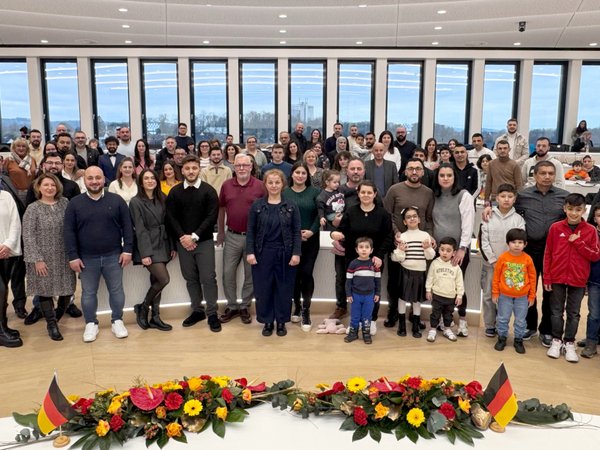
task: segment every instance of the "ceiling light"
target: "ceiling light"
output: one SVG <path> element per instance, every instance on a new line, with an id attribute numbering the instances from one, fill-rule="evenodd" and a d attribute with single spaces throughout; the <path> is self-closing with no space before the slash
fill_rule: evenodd
<path id="1" fill-rule="evenodd" d="M 364 43 L 361 41 L 356 41 L 357 46 L 358 45 L 362 45 Z"/>
<path id="2" fill-rule="evenodd" d="M 128 12 L 128 9 L 126 8 L 119 8 L 118 11 L 121 12 Z"/>
<path id="3" fill-rule="evenodd" d="M 280 44 L 285 45 L 283 44 L 287 44 L 287 41 L 280 41 Z"/>
<path id="4" fill-rule="evenodd" d="M 131 28 L 130 27 L 130 25 L 124 24 L 123 23 L 122 28 L 127 29 Z"/>
<path id="5" fill-rule="evenodd" d="M 432 45 L 439 45 L 439 42 L 435 41 L 430 44 Z"/>
<path id="6" fill-rule="evenodd" d="M 368 6 L 365 4 L 359 4 L 358 7 L 361 8 L 365 8 Z"/>
<path id="7" fill-rule="evenodd" d="M 278 31 L 283 34 L 287 32 L 285 29 L 281 29 L 281 30 Z"/>
<path id="8" fill-rule="evenodd" d="M 438 9 L 437 14 L 445 14 L 448 12 L 445 10 L 439 10 Z"/>
<path id="9" fill-rule="evenodd" d="M 286 14 L 281 14 L 278 16 L 280 19 L 284 19 L 288 17 Z"/>
<path id="10" fill-rule="evenodd" d="M 48 43 L 49 41 L 44 39 L 43 38 L 40 42 L 44 44 Z"/>
<path id="11" fill-rule="evenodd" d="M 519 46 L 522 44 L 520 42 L 516 42 L 512 44 L 515 46 Z"/>
<path id="12" fill-rule="evenodd" d="M 204 44 L 208 44 L 211 42 L 208 40 L 203 40 L 202 44 L 203 43 Z"/>
<path id="13" fill-rule="evenodd" d="M 443 27 L 441 26 L 438 26 L 434 27 L 434 30 L 442 30 Z"/>
<path id="14" fill-rule="evenodd" d="M 212 7 L 212 4 L 206 4 L 207 7 Z"/>
<path id="15" fill-rule="evenodd" d="M 132 41 L 130 40 L 125 40 L 124 43 L 127 44 L 132 44 Z"/>
<path id="16" fill-rule="evenodd" d="M 590 46 L 596 46 L 599 44 L 597 42 L 593 42 L 588 45 Z"/>

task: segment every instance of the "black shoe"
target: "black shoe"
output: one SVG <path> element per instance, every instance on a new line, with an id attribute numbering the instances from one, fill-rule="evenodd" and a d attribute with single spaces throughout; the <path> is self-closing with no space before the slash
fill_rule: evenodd
<path id="1" fill-rule="evenodd" d="M 372 336 L 370 330 L 370 326 L 365 326 L 363 325 L 362 333 L 363 337 L 363 340 L 365 344 L 372 344 Z"/>
<path id="2" fill-rule="evenodd" d="M 82 312 L 74 303 L 70 303 L 68 307 L 67 305 L 66 312 L 67 314 L 74 318 L 78 318 L 83 316 Z"/>
<path id="3" fill-rule="evenodd" d="M 278 337 L 279 336 L 282 337 L 287 335 L 287 331 L 286 328 L 285 323 L 277 323 L 277 329 L 276 333 Z"/>
<path id="4" fill-rule="evenodd" d="M 414 315 L 412 318 L 412 336 L 415 338 L 421 338 L 422 336 L 420 325 L 420 316 Z"/>
<path id="5" fill-rule="evenodd" d="M 407 335 L 406 328 L 406 315 L 404 314 L 400 314 L 398 320 L 398 324 L 397 335 L 403 337 Z"/>
<path id="6" fill-rule="evenodd" d="M 538 334 L 537 330 L 530 330 L 528 329 L 523 337 L 524 342 L 525 341 L 529 341 L 532 337 L 534 337 Z"/>
<path id="7" fill-rule="evenodd" d="M 183 321 L 182 326 L 185 327 L 190 327 L 203 320 L 206 319 L 206 315 L 204 311 L 194 311 Z"/>
<path id="8" fill-rule="evenodd" d="M 240 311 L 240 317 L 243 324 L 250 324 L 252 321 L 252 317 L 250 313 L 247 308 L 241 308 Z"/>
<path id="9" fill-rule="evenodd" d="M 149 328 L 161 330 L 159 331 L 169 331 L 173 330 L 171 325 L 164 322 L 162 320 L 159 314 L 155 314 L 153 313 L 148 323 Z"/>
<path id="10" fill-rule="evenodd" d="M 149 307 L 144 303 L 134 305 L 134 311 L 136 315 L 136 321 L 138 325 L 141 329 L 145 330 L 149 328 L 148 317 Z"/>
<path id="11" fill-rule="evenodd" d="M 347 344 L 348 343 L 352 342 L 358 339 L 358 329 L 356 328 L 350 327 L 350 328 L 347 335 L 345 336 L 344 340 Z"/>
<path id="12" fill-rule="evenodd" d="M 584 340 L 577 341 L 577 347 L 582 348 L 586 347 L 587 341 L 586 339 L 582 339 Z"/>
<path id="13" fill-rule="evenodd" d="M 27 317 L 28 313 L 24 306 L 20 305 L 16 305 L 18 306 L 14 306 L 14 310 L 16 315 L 19 319 L 24 319 Z"/>
<path id="14" fill-rule="evenodd" d="M 25 318 L 24 323 L 26 325 L 30 325 L 34 324 L 40 320 L 43 317 L 41 309 L 37 306 L 34 306 L 34 307 L 27 317 Z"/>
<path id="15" fill-rule="evenodd" d="M 221 323 L 218 318 L 217 314 L 211 314 L 208 318 L 208 323 L 209 327 L 212 332 L 219 332 L 222 330 Z"/>
<path id="16" fill-rule="evenodd" d="M 23 343 L 20 337 L 16 337 L 12 336 L 3 329 L 3 327 L 0 327 L 0 346 L 3 346 L 11 348 L 19 347 L 23 345 Z"/>
<path id="17" fill-rule="evenodd" d="M 514 341 L 514 347 L 517 353 L 522 354 L 526 353 L 525 352 L 525 348 L 523 344 L 523 339 L 515 338 Z"/>
<path id="18" fill-rule="evenodd" d="M 240 315 L 240 311 L 236 309 L 226 308 L 224 312 L 219 318 L 220 322 L 223 323 L 227 323 L 229 322 Z"/>
<path id="19" fill-rule="evenodd" d="M 62 341 L 63 337 L 60 332 L 57 325 L 55 320 L 54 319 L 54 323 L 49 323 L 47 324 L 47 328 L 48 334 L 51 339 L 55 341 Z"/>
<path id="20" fill-rule="evenodd" d="M 495 350 L 499 351 L 503 351 L 506 345 L 507 338 L 503 336 L 498 336 L 498 339 L 494 347 Z"/>
<path id="21" fill-rule="evenodd" d="M 274 326 L 273 323 L 268 323 L 266 324 L 265 324 L 262 331 L 262 335 L 266 337 L 271 336 L 273 333 Z"/>
<path id="22" fill-rule="evenodd" d="M 388 316 L 386 320 L 384 320 L 384 327 L 389 328 L 393 328 L 396 324 L 398 320 L 398 313 L 396 312 L 388 312 Z"/>

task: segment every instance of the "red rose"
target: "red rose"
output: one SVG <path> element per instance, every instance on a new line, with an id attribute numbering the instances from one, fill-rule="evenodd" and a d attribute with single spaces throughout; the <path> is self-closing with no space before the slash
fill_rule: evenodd
<path id="1" fill-rule="evenodd" d="M 450 403 L 446 402 L 440 406 L 439 411 L 442 414 L 449 420 L 453 420 L 456 416 L 456 413 L 454 408 Z"/>
<path id="2" fill-rule="evenodd" d="M 483 393 L 481 384 L 477 381 L 473 381 L 471 382 L 465 386 L 465 390 L 467 393 L 471 398 L 475 398 L 477 397 Z"/>
<path id="3" fill-rule="evenodd" d="M 333 392 L 336 393 L 343 392 L 345 389 L 345 384 L 339 381 L 337 383 L 336 381 L 332 387 Z"/>
<path id="4" fill-rule="evenodd" d="M 165 405 L 168 410 L 175 410 L 179 409 L 179 408 L 183 402 L 183 399 L 181 395 L 175 392 L 170 392 L 166 397 L 164 403 Z"/>
<path id="5" fill-rule="evenodd" d="M 406 384 L 410 387 L 414 389 L 419 389 L 421 384 L 422 378 L 418 377 L 411 377 L 407 379 Z"/>
<path id="6" fill-rule="evenodd" d="M 89 409 L 93 403 L 95 401 L 92 399 L 80 398 L 76 403 L 71 406 L 76 410 L 80 410 L 83 415 L 87 414 Z"/>
<path id="7" fill-rule="evenodd" d="M 222 397 L 224 401 L 228 404 L 232 402 L 234 398 L 233 394 L 231 393 L 229 389 L 225 388 L 222 391 Z"/>
<path id="8" fill-rule="evenodd" d="M 187 381 L 181 381 L 177 383 L 182 386 L 182 389 L 187 389 L 189 385 Z"/>
<path id="9" fill-rule="evenodd" d="M 125 423 L 120 415 L 113 415 L 110 421 L 110 429 L 115 432 L 119 431 L 122 428 Z"/>
<path id="10" fill-rule="evenodd" d="M 357 425 L 362 426 L 367 425 L 367 421 L 368 417 L 366 413 L 362 407 L 356 407 L 354 410 L 354 421 Z"/>
<path id="11" fill-rule="evenodd" d="M 213 377 L 209 375 L 202 375 L 201 374 L 200 379 L 205 380 L 209 380 Z"/>

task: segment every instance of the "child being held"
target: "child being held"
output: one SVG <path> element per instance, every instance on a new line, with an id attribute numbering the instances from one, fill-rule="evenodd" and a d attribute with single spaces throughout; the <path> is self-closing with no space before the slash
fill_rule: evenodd
<path id="1" fill-rule="evenodd" d="M 343 193 L 339 191 L 340 179 L 340 173 L 335 170 L 324 170 L 322 178 L 324 188 L 316 198 L 318 214 L 320 221 L 321 229 L 328 231 L 333 231 L 339 224 L 345 208 L 345 197 Z"/>
<path id="2" fill-rule="evenodd" d="M 351 315 L 349 331 L 344 340 L 348 343 L 358 339 L 358 327 L 362 324 L 363 341 L 367 344 L 372 344 L 372 337 L 370 331 L 371 318 L 375 302 L 379 301 L 381 285 L 381 276 L 380 269 L 376 267 L 371 258 L 371 254 L 373 250 L 373 241 L 367 237 L 361 237 L 356 240 L 356 250 L 358 257 L 351 262 L 347 268 L 346 287 L 347 302 L 351 305 Z"/>
<path id="3" fill-rule="evenodd" d="M 500 255 L 495 265 L 492 289 L 492 300 L 497 306 L 497 314 L 496 321 L 498 336 L 498 340 L 494 347 L 498 351 L 504 350 L 508 335 L 510 317 L 514 314 L 514 346 L 516 351 L 521 354 L 525 353 L 523 338 L 527 330 L 526 319 L 529 306 L 533 305 L 536 294 L 536 282 L 537 276 L 533 261 L 530 256 L 523 252 L 527 241 L 527 234 L 523 229 L 513 228 L 506 235 L 506 241 L 509 250 Z"/>
<path id="4" fill-rule="evenodd" d="M 572 169 L 571 169 L 565 173 L 565 180 L 578 181 L 582 180 L 588 182 L 590 181 L 590 177 L 588 172 L 583 169 L 583 163 L 580 161 L 574 161 L 572 164 Z"/>
<path id="5" fill-rule="evenodd" d="M 443 335 L 452 342 L 458 339 L 451 329 L 452 317 L 455 306 L 460 306 L 462 302 L 462 297 L 464 293 L 464 285 L 462 272 L 459 265 L 453 265 L 451 261 L 456 252 L 458 244 L 454 238 L 450 237 L 443 237 L 439 243 L 439 257 L 433 260 L 428 271 L 426 282 L 426 296 L 427 300 L 432 302 L 432 310 L 430 318 L 430 322 L 431 328 L 428 333 L 427 342 L 434 342 L 436 338 L 437 333 L 436 329 L 439 324 L 441 318 L 443 318 L 444 329 Z"/>
<path id="6" fill-rule="evenodd" d="M 406 310 L 407 302 L 412 304 L 412 335 L 416 338 L 421 338 L 420 323 L 420 303 L 425 300 L 425 286 L 427 266 L 427 260 L 432 260 L 435 256 L 435 251 L 432 247 L 432 239 L 428 233 L 419 229 L 420 220 L 417 207 L 411 206 L 401 211 L 401 216 L 407 231 L 401 233 L 400 241 L 391 256 L 391 260 L 400 263 L 402 267 L 400 273 L 400 297 L 398 306 L 399 318 L 397 336 L 406 336 Z"/>

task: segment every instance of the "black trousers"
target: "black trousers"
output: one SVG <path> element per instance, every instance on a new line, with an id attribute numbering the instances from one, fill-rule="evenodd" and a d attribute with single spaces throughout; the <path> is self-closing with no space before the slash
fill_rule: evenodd
<path id="1" fill-rule="evenodd" d="M 8 300 L 8 283 L 9 283 L 13 267 L 16 258 L 12 257 L 14 258 L 0 259 L 0 315 L 5 314 Z"/>
<path id="2" fill-rule="evenodd" d="M 301 247 L 301 253 L 300 262 L 297 267 L 294 291 L 294 303 L 299 306 L 302 297 L 302 307 L 307 309 L 310 308 L 315 286 L 313 274 L 314 267 L 317 259 L 320 247 L 319 233 L 318 232 L 307 240 L 302 242 Z"/>
<path id="3" fill-rule="evenodd" d="M 580 310 L 581 304 L 585 291 L 585 287 L 575 287 L 562 284 L 552 284 L 552 296 L 550 301 L 552 332 L 553 338 L 564 340 L 566 342 L 574 342 L 576 335 L 580 318 Z M 566 312 L 566 325 L 564 319 L 564 312 Z"/>
<path id="4" fill-rule="evenodd" d="M 23 256 L 9 258 L 13 261 L 10 276 L 10 282 L 13 295 L 13 306 L 16 307 L 20 306 L 25 307 L 27 298 L 26 295 L 25 287 L 26 267 L 24 261 Z"/>
<path id="5" fill-rule="evenodd" d="M 537 290 L 539 280 L 543 275 L 543 260 L 546 242 L 543 240 L 541 241 L 528 241 L 525 252 L 532 258 L 537 275 L 536 285 Z M 539 325 L 539 334 L 552 335 L 551 313 L 550 304 L 552 293 L 543 289 L 542 304 L 542 316 Z M 527 330 L 538 330 L 538 320 L 537 297 L 529 308 L 527 315 Z"/>
<path id="6" fill-rule="evenodd" d="M 450 327 L 452 320 L 452 315 L 454 310 L 455 304 L 455 299 L 443 297 L 435 294 L 433 294 L 432 305 L 432 311 L 430 316 L 430 320 L 431 328 L 434 329 L 438 326 L 441 318 L 443 318 L 443 323 L 445 327 Z"/>

